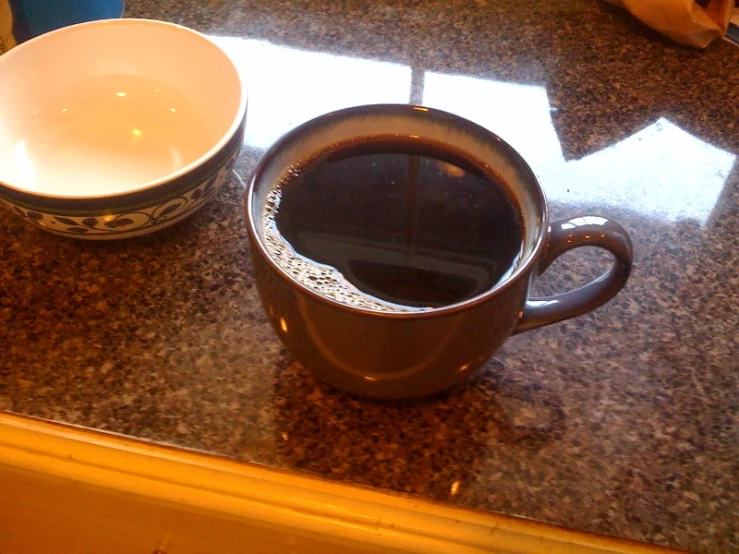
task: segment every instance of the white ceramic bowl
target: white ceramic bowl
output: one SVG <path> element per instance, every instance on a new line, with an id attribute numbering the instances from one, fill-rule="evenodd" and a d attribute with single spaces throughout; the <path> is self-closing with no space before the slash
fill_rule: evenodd
<path id="1" fill-rule="evenodd" d="M 242 145 L 246 113 L 246 94 L 237 70 L 230 58 L 208 38 L 185 27 L 153 20 L 119 19 L 84 23 L 57 30 L 28 41 L 0 57 L 0 189 L 0 204 L 32 223 L 54 233 L 89 239 L 122 238 L 152 232 L 185 218 L 206 203 L 225 182 Z"/>

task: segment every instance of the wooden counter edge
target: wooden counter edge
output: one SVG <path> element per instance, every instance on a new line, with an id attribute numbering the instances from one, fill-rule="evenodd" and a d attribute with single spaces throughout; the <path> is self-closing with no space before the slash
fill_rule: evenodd
<path id="1" fill-rule="evenodd" d="M 390 553 L 457 554 L 488 552 L 503 554 L 667 553 L 677 551 L 560 528 L 560 527 L 339 483 L 105 433 L 34 419 L 0 411 L 0 554 L 16 554 L 83 552 L 187 554 L 202 552 L 235 553 Z"/>

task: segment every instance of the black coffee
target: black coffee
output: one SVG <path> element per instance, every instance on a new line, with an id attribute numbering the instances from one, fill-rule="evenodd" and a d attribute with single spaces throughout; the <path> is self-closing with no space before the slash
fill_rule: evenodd
<path id="1" fill-rule="evenodd" d="M 298 170 L 294 170 L 271 192 L 265 215 L 265 235 L 268 249 L 275 260 L 299 281 L 320 294 L 350 305 L 384 311 L 414 311 L 453 304 L 478 295 L 491 288 L 515 268 L 521 256 L 524 230 L 519 210 L 496 175 L 478 162 L 429 143 L 402 137 L 386 137 L 369 141 L 339 145 L 324 152 Z"/>

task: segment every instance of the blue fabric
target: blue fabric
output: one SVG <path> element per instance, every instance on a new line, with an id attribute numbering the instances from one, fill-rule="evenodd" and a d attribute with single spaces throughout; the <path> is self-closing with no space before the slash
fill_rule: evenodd
<path id="1" fill-rule="evenodd" d="M 82 22 L 100 19 L 117 18 L 121 16 L 123 9 L 123 0 L 10 0 L 11 10 L 13 14 L 13 35 L 18 43 L 55 29 Z"/>

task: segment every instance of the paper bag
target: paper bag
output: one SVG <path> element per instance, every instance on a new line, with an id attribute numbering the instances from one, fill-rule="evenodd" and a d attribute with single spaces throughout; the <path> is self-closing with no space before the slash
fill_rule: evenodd
<path id="1" fill-rule="evenodd" d="M 704 48 L 714 39 L 725 35 L 734 5 L 734 0 L 605 0 L 612 4 L 624 7 L 644 23 L 661 33 L 683 44 Z"/>

